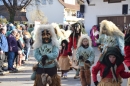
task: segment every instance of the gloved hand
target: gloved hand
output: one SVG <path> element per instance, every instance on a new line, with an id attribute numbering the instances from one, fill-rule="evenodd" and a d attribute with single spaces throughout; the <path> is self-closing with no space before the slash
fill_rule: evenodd
<path id="1" fill-rule="evenodd" d="M 97 80 L 95 83 L 94 81 L 95 86 L 97 86 L 99 82 Z"/>
<path id="2" fill-rule="evenodd" d="M 72 56 L 72 53 L 70 52 L 67 53 L 69 54 L 67 55 Z"/>
<path id="3" fill-rule="evenodd" d="M 83 56 L 79 56 L 79 59 L 82 60 L 83 60 Z"/>
<path id="4" fill-rule="evenodd" d="M 48 58 L 47 55 L 43 55 L 42 58 L 43 56 L 42 60 L 42 64 L 45 65 L 45 62 L 47 59 Z"/>
<path id="5" fill-rule="evenodd" d="M 91 61 L 87 60 L 84 62 L 90 64 L 90 62 Z"/>

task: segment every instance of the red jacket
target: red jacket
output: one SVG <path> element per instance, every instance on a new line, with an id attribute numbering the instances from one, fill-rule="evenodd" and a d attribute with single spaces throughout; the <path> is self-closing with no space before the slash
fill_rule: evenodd
<path id="1" fill-rule="evenodd" d="M 72 45 L 75 50 L 77 47 L 77 42 L 78 38 L 74 37 L 70 36 L 72 37 L 69 37 L 68 50 L 68 52 L 73 52 L 71 51 Z"/>
<path id="2" fill-rule="evenodd" d="M 126 67 L 130 67 L 130 46 L 125 46 L 124 49 L 125 54 L 124 61 L 124 63 L 128 66 Z"/>
<path id="3" fill-rule="evenodd" d="M 102 78 L 103 72 L 106 67 L 105 65 L 100 63 L 101 62 L 97 62 L 97 63 L 92 69 L 92 77 L 94 82 L 98 81 L 97 80 L 97 74 L 100 70 L 100 75 Z M 130 73 L 129 72 L 125 72 L 125 68 L 123 63 L 117 67 L 116 71 L 116 75 L 119 76 L 119 75 L 123 78 L 129 78 L 130 77 Z M 107 78 L 113 78 L 111 70 L 106 77 Z"/>
<path id="4" fill-rule="evenodd" d="M 60 51 L 58 58 L 56 59 L 59 60 L 60 56 L 66 56 L 67 58 L 68 54 L 67 50 L 63 50 L 65 51 L 61 53 Z"/>

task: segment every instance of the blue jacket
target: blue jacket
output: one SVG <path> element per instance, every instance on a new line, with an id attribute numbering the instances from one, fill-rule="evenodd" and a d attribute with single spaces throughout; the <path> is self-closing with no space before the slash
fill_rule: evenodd
<path id="1" fill-rule="evenodd" d="M 8 44 L 7 39 L 5 35 L 0 33 L 0 49 L 5 52 L 8 52 Z"/>

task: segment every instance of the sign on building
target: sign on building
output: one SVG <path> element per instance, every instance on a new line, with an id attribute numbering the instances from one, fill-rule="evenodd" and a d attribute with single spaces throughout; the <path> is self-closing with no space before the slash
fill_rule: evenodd
<path id="1" fill-rule="evenodd" d="M 79 11 L 77 11 L 77 18 L 84 18 L 84 13 L 82 13 Z"/>

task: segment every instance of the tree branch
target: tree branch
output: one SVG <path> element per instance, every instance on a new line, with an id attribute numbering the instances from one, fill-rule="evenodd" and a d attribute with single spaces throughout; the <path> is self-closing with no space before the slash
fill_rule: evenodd
<path id="1" fill-rule="evenodd" d="M 21 7 L 21 4 L 25 1 L 23 0 L 22 0 L 20 4 Z"/>
<path id="2" fill-rule="evenodd" d="M 2 0 L 5 6 L 9 9 L 10 9 L 10 7 L 5 0 Z"/>
<path id="3" fill-rule="evenodd" d="M 26 1 L 23 6 L 18 6 L 20 7 L 16 10 L 19 10 L 27 6 L 28 4 L 29 6 L 29 3 L 33 0 L 26 0 Z"/>
<path id="4" fill-rule="evenodd" d="M 10 0 L 7 1 L 9 2 L 11 7 L 13 7 L 13 6 Z"/>
<path id="5" fill-rule="evenodd" d="M 33 1 L 32 0 L 28 1 L 28 3 L 23 7 L 25 7 L 31 3 L 29 2 Z"/>

